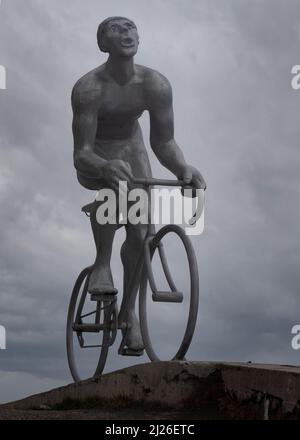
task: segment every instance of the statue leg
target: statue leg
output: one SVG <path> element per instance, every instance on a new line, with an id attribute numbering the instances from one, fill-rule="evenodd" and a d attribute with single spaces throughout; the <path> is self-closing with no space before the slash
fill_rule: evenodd
<path id="1" fill-rule="evenodd" d="M 141 254 L 143 256 L 144 240 L 147 234 L 148 226 L 142 225 L 132 226 L 134 225 L 127 225 L 127 236 L 122 248 L 121 255 L 124 268 L 124 292 L 123 301 L 119 316 L 119 323 L 130 323 L 130 328 L 127 334 L 127 347 L 135 351 L 140 351 L 144 349 L 144 345 L 142 339 L 139 320 L 136 315 L 135 308 L 137 296 L 139 288 L 141 272 L 141 267 L 139 266 Z M 132 281 L 135 276 L 137 281 L 134 284 Z"/>
<path id="2" fill-rule="evenodd" d="M 91 294 L 116 294 L 119 292 L 114 287 L 113 279 L 111 269 L 111 259 L 113 242 L 118 226 L 116 225 L 99 225 L 96 219 L 96 213 L 91 214 L 91 223 L 93 231 L 96 247 L 97 254 L 94 269 L 91 275 L 88 289 Z"/>

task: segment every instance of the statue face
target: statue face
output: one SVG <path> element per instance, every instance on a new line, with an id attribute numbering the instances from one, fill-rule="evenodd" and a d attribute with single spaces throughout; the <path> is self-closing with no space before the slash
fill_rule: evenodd
<path id="1" fill-rule="evenodd" d="M 127 57 L 131 57 L 135 56 L 138 50 L 139 42 L 139 37 L 137 29 L 134 23 L 125 18 L 123 19 L 117 19 L 110 21 L 107 25 L 105 35 L 105 45 L 109 53 L 113 55 L 123 56 Z"/>

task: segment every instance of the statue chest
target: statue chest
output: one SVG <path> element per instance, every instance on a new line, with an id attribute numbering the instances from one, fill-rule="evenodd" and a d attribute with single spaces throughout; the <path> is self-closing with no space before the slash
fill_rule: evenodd
<path id="1" fill-rule="evenodd" d="M 146 107 L 143 90 L 140 84 L 133 84 L 125 86 L 120 86 L 116 85 L 110 85 L 104 88 L 98 115 L 99 121 L 105 124 L 112 124 L 120 122 L 123 123 L 129 122 L 134 119 L 138 119 L 146 109 Z"/>

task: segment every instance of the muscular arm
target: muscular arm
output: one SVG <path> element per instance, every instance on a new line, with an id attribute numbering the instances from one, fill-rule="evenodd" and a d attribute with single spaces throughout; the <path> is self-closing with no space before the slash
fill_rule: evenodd
<path id="1" fill-rule="evenodd" d="M 185 171 L 187 166 L 183 153 L 177 144 L 174 138 L 174 124 L 173 103 L 172 90 L 168 80 L 161 75 L 155 72 L 148 81 L 147 86 L 148 105 L 150 117 L 151 134 L 150 138 L 151 146 L 154 152 L 162 165 L 168 169 L 179 178 L 184 178 Z"/>
<path id="2" fill-rule="evenodd" d="M 79 83 L 74 87 L 72 95 L 73 121 L 74 151 L 74 164 L 76 169 L 82 174 L 92 178 L 97 178 L 101 177 L 101 169 L 107 162 L 94 152 L 94 146 L 97 128 L 97 120 L 98 110 L 96 100 L 93 92 L 85 91 L 83 85 Z"/>
<path id="3" fill-rule="evenodd" d="M 150 139 L 152 149 L 163 166 L 164 166 L 179 178 L 183 180 L 186 184 L 190 184 L 196 188 L 206 189 L 206 183 L 201 173 L 195 168 L 187 164 L 181 150 L 174 139 L 174 124 L 173 101 L 171 85 L 165 77 L 156 72 L 152 71 L 146 84 L 148 107 L 150 115 L 151 134 Z"/>
<path id="4" fill-rule="evenodd" d="M 92 84 L 82 84 L 81 81 L 74 87 L 72 95 L 73 119 L 74 151 L 74 165 L 78 172 L 84 176 L 90 178 L 104 180 L 110 188 L 118 191 L 120 181 L 131 181 L 132 177 L 130 166 L 122 160 L 115 160 L 107 161 L 94 152 L 94 148 L 98 126 L 98 118 L 99 104 L 101 97 Z"/>

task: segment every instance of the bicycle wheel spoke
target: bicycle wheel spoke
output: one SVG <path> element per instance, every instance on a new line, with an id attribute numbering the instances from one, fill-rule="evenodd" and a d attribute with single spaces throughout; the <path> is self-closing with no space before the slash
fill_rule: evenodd
<path id="1" fill-rule="evenodd" d="M 97 311 L 93 311 L 93 312 L 83 315 L 79 318 L 83 319 L 94 315 L 98 312 Z"/>

